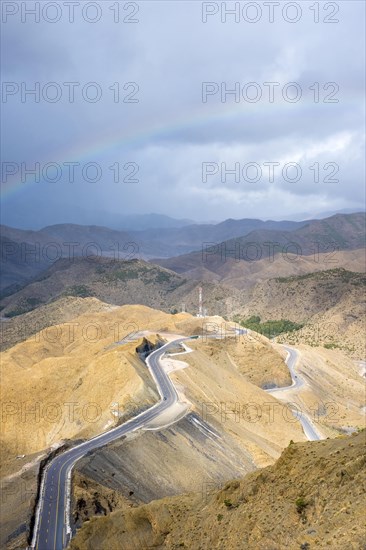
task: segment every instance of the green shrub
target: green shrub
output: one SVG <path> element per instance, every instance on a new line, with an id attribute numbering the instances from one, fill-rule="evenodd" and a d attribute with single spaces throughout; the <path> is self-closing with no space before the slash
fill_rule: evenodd
<path id="1" fill-rule="evenodd" d="M 298 498 L 297 498 L 295 502 L 297 511 L 300 514 L 305 510 L 308 505 L 308 503 L 302 496 Z"/>
<path id="2" fill-rule="evenodd" d="M 17 316 L 22 314 L 26 312 L 26 310 L 22 309 L 18 308 L 20 309 L 17 309 L 10 311 L 6 314 L 6 317 L 10 317 L 9 318 Z"/>
<path id="3" fill-rule="evenodd" d="M 337 344 L 333 343 L 325 343 L 323 347 L 327 349 L 334 349 L 340 347 Z"/>
<path id="4" fill-rule="evenodd" d="M 85 285 L 73 285 L 67 289 L 67 294 L 72 296 L 85 297 L 93 296 L 93 293 L 90 288 Z"/>
<path id="5" fill-rule="evenodd" d="M 27 304 L 28 304 L 32 307 L 42 303 L 42 300 L 38 298 L 34 297 L 31 297 L 26 299 Z"/>
<path id="6" fill-rule="evenodd" d="M 161 283 L 168 282 L 172 279 L 172 275 L 168 273 L 161 271 L 156 274 L 155 281 L 157 283 Z"/>
<path id="7" fill-rule="evenodd" d="M 287 319 L 273 320 L 261 322 L 259 316 L 252 316 L 247 319 L 240 321 L 240 324 L 246 328 L 250 329 L 259 333 L 268 338 L 272 338 L 282 333 L 291 332 L 299 330 L 304 326 L 303 324 L 295 323 Z"/>

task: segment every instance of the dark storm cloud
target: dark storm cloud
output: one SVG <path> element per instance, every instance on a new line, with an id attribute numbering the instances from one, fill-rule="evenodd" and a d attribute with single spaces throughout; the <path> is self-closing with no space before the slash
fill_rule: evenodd
<path id="1" fill-rule="evenodd" d="M 45 181 L 35 185 L 18 186 L 18 192 L 5 195 L 6 223 L 21 217 L 24 223 L 39 224 L 65 219 L 83 222 L 83 212 L 99 209 L 123 213 L 156 211 L 179 217 L 215 218 L 234 217 L 288 217 L 300 211 L 362 206 L 363 202 L 364 80 L 364 4 L 360 2 L 339 2 L 338 24 L 315 23 L 308 3 L 301 3 L 303 16 L 297 23 L 291 24 L 279 18 L 269 24 L 264 16 L 255 25 L 243 21 L 222 23 L 219 16 L 209 17 L 207 23 L 202 23 L 200 2 L 140 2 L 136 24 L 114 24 L 106 2 L 102 2 L 103 16 L 99 23 L 89 24 L 77 16 L 73 24 L 64 19 L 56 23 L 23 23 L 15 16 L 3 25 L 3 81 L 31 84 L 57 82 L 64 93 L 59 103 L 20 101 L 20 93 L 9 97 L 3 107 L 3 160 L 35 162 L 95 161 L 104 168 L 102 181 L 92 183 L 79 178 L 71 184 L 64 176 L 55 184 Z M 221 172 L 203 182 L 202 162 L 228 165 L 287 161 L 301 164 L 305 173 L 295 185 L 278 176 L 273 182 L 263 178 L 255 184 L 245 181 L 222 181 Z M 139 165 L 138 183 L 112 182 L 109 167 L 117 161 L 123 166 L 129 160 Z M 328 183 L 325 172 L 317 185 L 309 168 L 317 161 L 321 167 L 332 161 L 339 164 L 339 183 Z M 138 103 L 114 102 L 113 84 L 119 82 L 122 98 L 132 89 L 123 90 L 123 83 L 138 83 Z M 92 104 L 81 97 L 82 87 L 89 82 L 96 82 L 102 91 L 101 100 Z M 242 91 L 249 82 L 257 83 L 263 97 L 256 102 L 246 101 Z M 229 95 L 221 102 L 221 87 L 232 89 L 237 82 L 241 85 L 239 102 Z M 202 102 L 202 82 L 216 83 L 219 91 Z M 70 104 L 64 82 L 77 82 L 75 103 Z M 291 102 L 293 89 L 285 89 L 289 82 L 296 82 L 302 94 L 298 102 Z M 267 82 L 276 82 L 274 101 L 269 103 Z M 320 3 L 320 16 L 324 18 L 326 2 Z M 339 102 L 324 102 L 329 97 Z M 290 98 L 283 97 L 284 88 Z"/>

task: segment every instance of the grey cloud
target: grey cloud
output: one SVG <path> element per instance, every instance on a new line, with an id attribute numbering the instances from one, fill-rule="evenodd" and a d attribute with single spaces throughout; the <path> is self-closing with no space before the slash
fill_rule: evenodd
<path id="1" fill-rule="evenodd" d="M 59 219 L 60 205 L 67 216 L 82 224 L 84 212 L 99 208 L 120 213 L 156 211 L 179 217 L 216 218 L 247 216 L 260 217 L 272 214 L 290 216 L 305 208 L 299 206 L 299 199 L 308 208 L 318 200 L 328 209 L 362 206 L 364 163 L 358 152 L 364 131 L 364 4 L 360 2 L 340 2 L 339 24 L 329 25 L 311 22 L 312 13 L 304 9 L 304 19 L 293 25 L 284 22 L 248 24 L 222 23 L 217 16 L 202 24 L 200 2 L 140 2 L 139 24 L 114 24 L 109 16 L 93 26 L 77 19 L 74 24 L 24 24 L 12 22 L 3 26 L 3 80 L 25 81 L 98 82 L 103 89 L 103 99 L 96 104 L 84 101 L 51 103 L 21 103 L 16 97 L 3 104 L 4 160 L 71 161 L 63 156 L 81 155 L 80 162 L 95 161 L 104 166 L 131 161 L 140 163 L 139 184 L 115 187 L 105 179 L 100 185 L 77 181 L 71 187 L 64 179 L 54 185 L 47 182 L 21 188 L 4 199 L 4 222 L 12 224 L 20 217 L 32 223 L 41 219 Z M 255 188 L 223 186 L 212 181 L 206 186 L 200 180 L 200 166 L 203 161 L 235 161 L 229 150 L 238 151 L 238 161 L 277 161 L 293 150 L 306 151 L 311 143 L 319 144 L 342 132 L 355 136 L 335 159 L 342 165 L 342 182 L 337 186 L 316 186 L 304 177 L 297 187 L 281 181 Z M 304 98 L 295 105 L 277 98 L 272 105 L 264 100 L 254 104 L 229 101 L 222 104 L 218 94 L 202 105 L 201 82 L 226 82 L 228 87 L 235 83 L 276 81 L 284 84 L 294 80 L 302 87 Z M 115 82 L 132 82 L 139 83 L 139 104 L 114 103 L 109 86 Z M 338 104 L 314 103 L 310 84 L 335 82 L 339 85 Z M 335 160 L 331 150 L 317 159 L 321 163 Z M 321 99 L 326 92 L 320 88 Z"/>

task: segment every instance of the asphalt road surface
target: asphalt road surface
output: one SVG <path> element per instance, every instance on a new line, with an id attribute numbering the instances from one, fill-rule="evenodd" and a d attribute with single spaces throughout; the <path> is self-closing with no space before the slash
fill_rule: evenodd
<path id="1" fill-rule="evenodd" d="M 88 453 L 142 427 L 177 402 L 178 396 L 173 384 L 160 365 L 159 360 L 168 348 L 190 338 L 181 338 L 173 341 L 152 352 L 147 358 L 146 362 L 155 381 L 161 398 L 160 402 L 122 425 L 83 443 L 65 452 L 53 459 L 45 471 L 41 487 L 41 497 L 37 508 L 35 529 L 31 548 L 35 548 L 39 550 L 63 550 L 67 545 L 71 537 L 69 526 L 69 518 L 70 514 L 68 488 L 70 481 L 71 471 L 76 462 Z"/>
<path id="2" fill-rule="evenodd" d="M 298 357 L 298 352 L 294 349 L 287 346 L 283 346 L 289 354 L 286 360 L 286 363 L 290 372 L 292 380 L 292 385 L 287 387 L 273 388 L 266 391 L 275 397 L 277 392 L 283 392 L 297 390 L 303 386 L 304 382 L 301 376 L 295 371 L 295 367 Z M 307 415 L 302 411 L 297 411 L 296 409 L 292 409 L 293 414 L 298 418 L 302 425 L 305 434 L 309 441 L 313 441 L 322 439 L 321 435 L 319 434 Z"/>

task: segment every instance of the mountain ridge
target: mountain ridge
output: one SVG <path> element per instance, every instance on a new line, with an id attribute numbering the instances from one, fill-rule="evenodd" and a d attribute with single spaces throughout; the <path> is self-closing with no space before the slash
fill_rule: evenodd
<path id="1" fill-rule="evenodd" d="M 302 222 L 285 221 L 281 222 L 245 219 L 241 220 L 230 219 L 215 225 L 211 224 L 192 225 L 181 228 L 153 229 L 146 231 L 121 231 L 95 225 L 61 224 L 46 227 L 38 231 L 28 231 L 4 226 L 0 226 L 2 251 L 1 255 L 2 271 L 1 289 L 11 293 L 13 288 L 26 283 L 45 269 L 57 259 L 96 255 L 122 259 L 141 258 L 174 270 L 176 264 L 184 264 L 188 259 L 194 269 L 206 267 L 213 263 L 240 259 L 240 249 L 247 241 L 260 245 L 258 254 L 263 258 L 270 257 L 275 250 L 264 245 L 270 241 L 285 247 L 286 254 L 297 253 L 297 248 L 288 244 L 298 241 L 302 254 L 332 253 L 331 244 L 338 239 L 343 250 L 353 250 L 365 246 L 364 214 L 340 214 L 324 220 L 306 220 Z M 199 259 L 210 247 L 220 248 L 217 260 L 210 252 L 204 265 Z M 257 249 L 253 247 L 245 252 L 250 262 Z M 318 250 L 309 240 L 319 239 Z M 235 250 L 239 250 L 237 259 Z"/>

